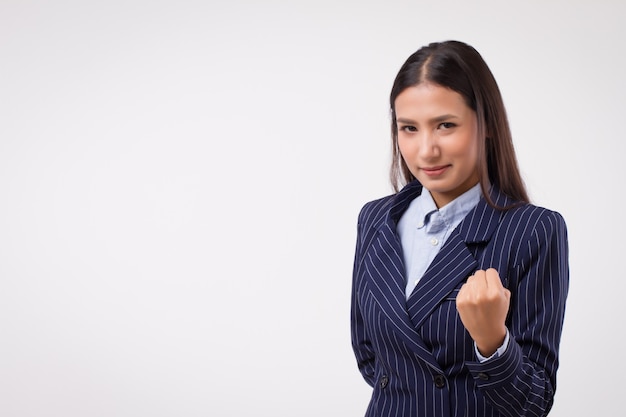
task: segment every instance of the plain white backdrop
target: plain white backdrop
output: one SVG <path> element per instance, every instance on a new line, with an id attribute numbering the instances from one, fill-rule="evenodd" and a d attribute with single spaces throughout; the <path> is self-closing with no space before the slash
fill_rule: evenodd
<path id="1" fill-rule="evenodd" d="M 0 0 L 0 415 L 4 417 L 164 416 L 362 416 L 371 392 L 357 371 L 349 340 L 349 299 L 356 216 L 365 202 L 392 192 L 387 180 L 389 149 L 388 93 L 398 68 L 413 51 L 431 41 L 459 39 L 475 46 L 495 73 L 507 106 L 521 167 L 534 203 L 562 212 L 569 226 L 571 285 L 562 344 L 556 401 L 551 417 L 578 415 L 614 415 L 620 408 L 625 368 L 619 335 L 623 329 L 623 238 L 626 234 L 621 206 L 624 176 L 625 5 L 617 0 L 500 2 L 496 1 L 256 1 L 128 0 L 86 1 Z"/>

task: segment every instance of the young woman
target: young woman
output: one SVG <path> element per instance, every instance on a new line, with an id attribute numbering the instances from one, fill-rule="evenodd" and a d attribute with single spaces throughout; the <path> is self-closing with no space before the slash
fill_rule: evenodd
<path id="1" fill-rule="evenodd" d="M 365 416 L 432 417 L 457 416 L 545 416 L 551 408 L 556 387 L 559 347 L 569 281 L 567 231 L 563 218 L 558 213 L 530 204 L 518 167 L 502 97 L 494 77 L 479 53 L 472 47 L 456 40 L 427 45 L 411 55 L 398 72 L 390 96 L 393 147 L 392 180 L 397 193 L 366 204 L 359 214 L 353 281 L 351 316 L 352 343 L 360 372 L 374 390 Z"/>

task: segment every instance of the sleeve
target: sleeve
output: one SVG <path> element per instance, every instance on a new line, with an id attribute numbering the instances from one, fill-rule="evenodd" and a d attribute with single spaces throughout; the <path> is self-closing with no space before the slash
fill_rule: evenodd
<path id="1" fill-rule="evenodd" d="M 557 212 L 550 213 L 542 217 L 520 250 L 524 251 L 523 262 L 512 271 L 516 281 L 509 281 L 513 293 L 510 315 L 507 321 L 510 337 L 508 345 L 502 355 L 494 357 L 484 362 L 470 362 L 466 364 L 475 380 L 477 387 L 501 414 L 507 416 L 546 416 L 551 408 L 556 388 L 556 373 L 558 366 L 558 354 L 569 283 L 568 248 L 566 224 Z"/>
<path id="2" fill-rule="evenodd" d="M 366 381 L 370 386 L 374 386 L 375 380 L 375 369 L 374 371 L 375 355 L 360 308 L 359 293 L 359 289 L 362 283 L 360 271 L 360 266 L 362 262 L 363 252 L 363 244 L 364 238 L 362 228 L 363 209 L 359 215 L 359 219 L 357 227 L 357 239 L 353 271 L 351 298 L 351 338 L 353 350 L 357 361 L 358 368 Z"/>

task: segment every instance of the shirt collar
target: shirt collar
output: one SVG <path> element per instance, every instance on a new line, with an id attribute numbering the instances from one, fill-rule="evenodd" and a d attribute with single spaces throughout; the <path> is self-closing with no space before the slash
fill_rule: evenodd
<path id="1" fill-rule="evenodd" d="M 418 221 L 417 228 L 427 227 L 427 232 L 435 232 L 441 227 L 449 227 L 457 224 L 476 206 L 480 199 L 481 193 L 480 183 L 477 184 L 461 195 L 440 209 L 438 209 L 429 191 L 424 188 L 421 195 L 417 198 L 416 205 L 416 212 Z"/>

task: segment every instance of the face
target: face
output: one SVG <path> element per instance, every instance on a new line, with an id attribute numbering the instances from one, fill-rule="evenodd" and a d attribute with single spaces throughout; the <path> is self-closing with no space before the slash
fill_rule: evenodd
<path id="1" fill-rule="evenodd" d="M 453 90 L 429 83 L 422 83 L 406 89 L 398 95 L 395 101 L 395 108 L 398 132 L 398 144 L 400 152 L 410 171 L 430 193 L 439 208 L 444 206 L 478 183 L 479 179 L 478 168 L 478 149 L 477 120 L 475 112 L 467 106 L 462 96 Z"/>

